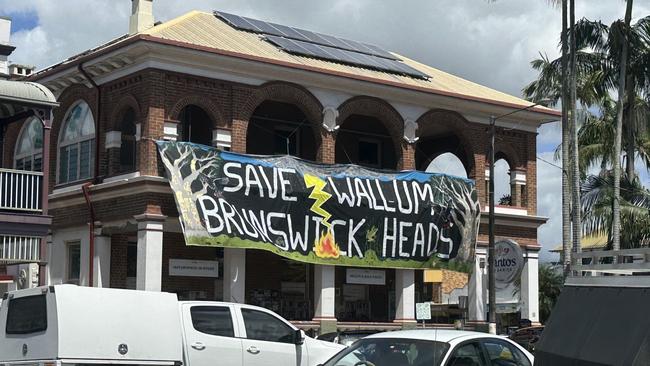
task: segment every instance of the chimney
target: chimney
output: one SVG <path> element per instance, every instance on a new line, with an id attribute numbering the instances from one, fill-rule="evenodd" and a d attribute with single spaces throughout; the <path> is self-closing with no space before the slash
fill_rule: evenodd
<path id="1" fill-rule="evenodd" d="M 130 35 L 141 32 L 150 28 L 154 26 L 153 7 L 153 0 L 132 0 L 132 13 L 130 19 L 129 33 Z"/>
<path id="2" fill-rule="evenodd" d="M 6 79 L 9 75 L 8 62 L 8 56 L 14 51 L 15 47 L 10 45 L 11 18 L 5 17 L 0 16 L 0 78 Z"/>

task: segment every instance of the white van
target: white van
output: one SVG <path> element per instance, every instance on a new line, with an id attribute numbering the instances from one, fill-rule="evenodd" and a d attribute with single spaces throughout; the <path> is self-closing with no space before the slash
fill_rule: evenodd
<path id="1" fill-rule="evenodd" d="M 58 285 L 10 292 L 4 295 L 0 308 L 0 362 L 3 366 L 24 365 L 53 366 L 89 364 L 163 365 L 175 366 L 260 365 L 304 366 L 321 364 L 344 347 L 310 338 L 287 321 L 269 310 L 244 304 L 213 302 L 179 302 L 175 294 L 126 290 L 91 288 L 72 285 Z"/>

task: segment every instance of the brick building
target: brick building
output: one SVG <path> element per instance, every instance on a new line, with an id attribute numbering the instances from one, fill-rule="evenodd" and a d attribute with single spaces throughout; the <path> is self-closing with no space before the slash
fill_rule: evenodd
<path id="1" fill-rule="evenodd" d="M 422 76 L 293 54 L 265 40 L 265 35 L 236 28 L 221 15 L 194 11 L 162 24 L 153 24 L 150 0 L 134 1 L 130 33 L 33 74 L 28 80 L 39 81 L 55 92 L 60 104 L 53 117 L 50 171 L 50 210 L 53 220 L 47 275 L 49 282 L 169 291 L 187 299 L 219 299 L 251 302 L 273 308 L 292 320 L 331 326 L 348 321 L 413 322 L 415 301 L 425 300 L 421 271 L 387 269 L 383 271 L 385 286 L 355 286 L 346 285 L 346 268 L 295 263 L 262 251 L 185 246 L 172 193 L 165 179 L 154 143 L 157 139 L 171 139 L 201 143 L 248 154 L 289 154 L 324 163 L 354 163 L 386 169 L 425 169 L 439 155 L 452 152 L 462 162 L 468 177 L 476 180 L 482 204 L 486 202 L 487 123 L 490 115 L 499 115 L 531 104 L 526 101 L 473 83 L 395 54 L 398 64 Z M 510 168 L 511 196 L 509 206 L 498 206 L 496 236 L 511 238 L 523 248 L 527 261 L 522 278 L 522 317 L 537 320 L 537 227 L 546 220 L 536 216 L 536 131 L 540 124 L 558 119 L 558 112 L 537 106 L 498 121 L 497 156 L 506 160 Z M 480 230 L 476 277 L 469 281 L 478 305 L 469 311 L 474 320 L 485 320 L 482 280 L 487 234 L 485 216 Z M 219 278 L 170 275 L 169 262 L 180 259 L 219 261 Z M 7 129 L 3 166 L 15 166 L 14 145 L 24 124 L 16 124 Z M 368 307 L 357 314 L 347 310 Z"/>

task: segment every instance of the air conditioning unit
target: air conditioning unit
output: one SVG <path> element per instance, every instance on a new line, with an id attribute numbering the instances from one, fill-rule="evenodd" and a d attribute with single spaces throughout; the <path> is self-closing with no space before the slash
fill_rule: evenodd
<path id="1" fill-rule="evenodd" d="M 39 269 L 38 264 L 32 263 L 30 264 L 18 265 L 18 273 L 16 277 L 17 285 L 17 289 L 26 289 L 36 287 L 38 286 L 38 271 Z"/>

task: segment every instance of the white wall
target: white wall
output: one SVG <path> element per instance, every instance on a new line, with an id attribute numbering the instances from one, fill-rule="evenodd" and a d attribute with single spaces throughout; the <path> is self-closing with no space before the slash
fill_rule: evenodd
<path id="1" fill-rule="evenodd" d="M 52 235 L 52 243 L 48 250 L 49 263 L 48 264 L 48 285 L 60 284 L 68 282 L 67 274 L 68 268 L 68 256 L 67 243 L 78 241 L 80 244 L 81 262 L 80 271 L 80 285 L 88 285 L 89 257 L 89 231 L 88 227 L 84 225 L 79 227 L 62 229 L 56 230 Z"/>

